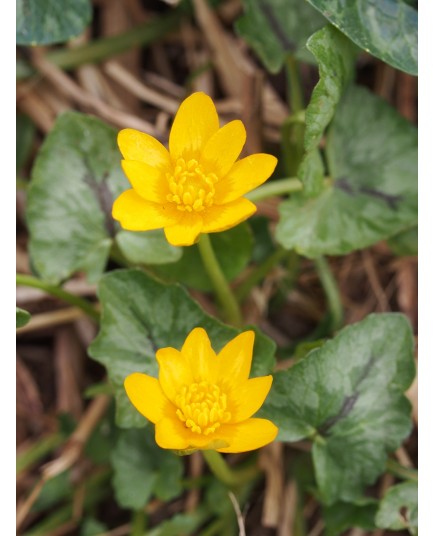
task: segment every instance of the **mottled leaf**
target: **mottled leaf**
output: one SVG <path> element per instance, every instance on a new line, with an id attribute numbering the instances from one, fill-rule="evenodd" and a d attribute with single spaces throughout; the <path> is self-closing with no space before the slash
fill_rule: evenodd
<path id="1" fill-rule="evenodd" d="M 236 23 L 236 28 L 239 33 L 258 55 L 269 71 L 276 73 L 281 69 L 288 53 L 294 54 L 302 60 L 313 60 L 305 47 L 307 38 L 325 23 L 324 18 L 314 9 L 309 6 L 307 2 L 296 0 L 243 0 L 245 13 Z"/>
<path id="2" fill-rule="evenodd" d="M 141 509 L 149 502 L 152 495 L 164 501 L 168 501 L 179 495 L 182 491 L 181 479 L 183 471 L 183 465 L 181 458 L 172 453 L 157 446 L 153 437 L 153 433 L 146 429 L 133 429 L 120 432 L 117 443 L 112 453 L 111 459 L 114 472 L 113 479 L 113 485 L 119 506 L 136 510 Z"/>
<path id="3" fill-rule="evenodd" d="M 97 118 L 76 112 L 67 112 L 59 117 L 40 150 L 34 166 L 28 194 L 27 219 L 30 235 L 29 249 L 33 268 L 41 278 L 56 284 L 64 280 L 77 271 L 85 271 L 91 281 L 96 281 L 104 270 L 113 241 L 118 239 L 120 248 L 129 261 L 151 264 L 155 262 L 167 262 L 180 255 L 180 250 L 167 246 L 162 233 L 138 233 L 132 237 L 130 232 L 122 230 L 112 217 L 111 213 L 113 201 L 120 193 L 129 188 L 129 184 L 120 167 L 121 156 L 116 141 L 117 132 Z"/>
<path id="4" fill-rule="evenodd" d="M 417 130 L 382 100 L 361 87 L 354 87 L 347 91 L 338 108 L 328 134 L 326 153 L 327 166 L 331 177 L 319 196 L 307 199 L 299 194 L 280 204 L 280 219 L 276 232 L 276 238 L 286 249 L 294 249 L 305 256 L 314 257 L 325 254 L 340 255 L 371 245 L 415 225 L 417 221 Z"/>
<path id="5" fill-rule="evenodd" d="M 303 182 L 303 196 L 309 197 L 318 195 L 322 191 L 324 183 L 324 166 L 320 151 L 317 148 L 305 153 L 297 172 L 297 177 Z"/>
<path id="6" fill-rule="evenodd" d="M 377 527 L 387 529 L 397 530 L 408 529 L 411 534 L 416 535 L 418 524 L 418 486 L 416 482 L 411 481 L 403 483 L 390 487 L 381 501 L 379 509 L 375 519 Z"/>
<path id="7" fill-rule="evenodd" d="M 336 107 L 340 100 L 346 87 L 353 77 L 354 65 L 357 49 L 342 33 L 331 25 L 327 25 L 312 36 L 307 43 L 307 47 L 313 54 L 318 62 L 320 79 L 312 93 L 311 99 L 306 109 L 305 116 L 306 125 L 305 134 L 305 145 L 306 151 L 311 151 L 317 147 L 320 142 L 324 131 L 333 117 Z"/>
<path id="8" fill-rule="evenodd" d="M 61 43 L 79 35 L 91 21 L 91 6 L 89 0 L 63 0 L 60 2 L 57 0 L 17 0 L 16 9 L 16 42 L 20 45 L 46 45 L 56 43 Z"/>
<path id="9" fill-rule="evenodd" d="M 360 47 L 396 68 L 417 76 L 417 59 L 418 17 L 417 10 L 403 0 L 307 0 L 315 7 L 334 25 Z"/>
<path id="10" fill-rule="evenodd" d="M 180 349 L 187 336 L 194 327 L 203 327 L 209 334 L 213 348 L 218 351 L 241 330 L 227 326 L 205 313 L 180 285 L 166 285 L 139 270 L 118 270 L 105 275 L 100 281 L 98 294 L 102 305 L 102 316 L 100 332 L 90 347 L 89 352 L 92 357 L 107 367 L 108 375 L 114 386 L 117 405 L 117 424 L 124 428 L 145 426 L 147 422 L 133 407 L 125 393 L 123 382 L 127 375 L 134 372 L 143 372 L 156 377 L 158 370 L 155 354 L 157 349 L 169 346 Z M 257 330 L 251 376 L 261 376 L 269 373 L 273 369 L 275 344 Z"/>
<path id="11" fill-rule="evenodd" d="M 411 405 L 403 394 L 412 382 L 414 374 L 413 337 L 408 321 L 402 314 L 373 314 L 357 324 L 348 326 L 318 349 L 314 350 L 289 370 L 275 374 L 272 390 L 260 412 L 279 426 L 279 438 L 284 441 L 296 441 L 308 436 L 314 441 L 313 454 L 316 478 L 322 499 L 327 504 L 342 501 L 351 502 L 360 498 L 365 486 L 373 483 L 384 470 L 388 453 L 396 449 L 411 431 Z"/>

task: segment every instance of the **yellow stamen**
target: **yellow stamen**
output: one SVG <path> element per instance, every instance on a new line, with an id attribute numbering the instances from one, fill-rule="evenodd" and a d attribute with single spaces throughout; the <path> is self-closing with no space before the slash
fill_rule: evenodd
<path id="1" fill-rule="evenodd" d="M 227 395 L 222 391 L 220 387 L 214 384 L 203 381 L 199 383 L 194 383 L 188 386 L 183 386 L 177 395 L 175 400 L 178 407 L 176 414 L 183 423 L 195 433 L 206 435 L 213 433 L 221 424 L 226 423 L 230 420 L 231 415 L 227 408 Z"/>
<path id="2" fill-rule="evenodd" d="M 192 212 L 201 212 L 206 208 L 212 206 L 215 192 L 215 185 L 218 181 L 218 177 L 213 173 L 206 173 L 196 159 L 191 159 L 186 162 L 183 158 L 178 158 L 172 172 L 166 173 L 170 193 L 166 195 L 167 200 L 175 204 L 178 210 Z"/>

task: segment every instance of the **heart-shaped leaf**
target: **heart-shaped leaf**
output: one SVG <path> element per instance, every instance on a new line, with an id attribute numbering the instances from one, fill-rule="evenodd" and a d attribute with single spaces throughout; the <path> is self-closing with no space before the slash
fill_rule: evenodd
<path id="1" fill-rule="evenodd" d="M 339 500 L 349 502 L 360 498 L 365 486 L 372 484 L 384 469 L 388 453 L 396 449 L 410 432 L 412 423 L 410 415 L 411 406 L 404 393 L 411 383 L 415 372 L 413 350 L 413 339 L 408 320 L 402 314 L 372 314 L 359 323 L 346 327 L 331 340 L 312 352 L 289 370 L 275 374 L 272 390 L 261 411 L 262 415 L 273 420 L 279 428 L 279 439 L 286 441 L 296 441 L 308 436 L 314 441 L 313 456 L 317 483 L 324 502 L 328 505 Z"/>
<path id="2" fill-rule="evenodd" d="M 16 43 L 20 45 L 45 45 L 64 42 L 79 35 L 86 27 L 90 23 L 92 11 L 89 0 L 63 0 L 60 2 L 57 0 L 17 0 L 16 9 Z"/>
<path id="3" fill-rule="evenodd" d="M 130 186 L 120 167 L 121 156 L 116 141 L 117 132 L 97 118 L 76 112 L 67 112 L 58 118 L 55 125 L 46 138 L 34 165 L 28 196 L 27 221 L 30 233 L 29 249 L 33 268 L 43 279 L 56 284 L 64 280 L 77 271 L 85 271 L 91 281 L 96 281 L 104 270 L 113 241 L 119 241 L 119 248 L 130 261 L 148 264 L 166 262 L 180 258 L 182 250 L 169 245 L 161 232 L 132 233 L 121 229 L 111 216 L 113 200 Z"/>
<path id="4" fill-rule="evenodd" d="M 166 285 L 139 270 L 118 270 L 105 275 L 100 281 L 98 294 L 102 305 L 102 316 L 100 332 L 90 347 L 89 352 L 92 357 L 107 367 L 108 374 L 114 388 L 117 405 L 117 424 L 124 428 L 145 426 L 147 421 L 135 410 L 126 395 L 123 385 L 124 379 L 133 372 L 143 372 L 156 377 L 158 369 L 155 353 L 160 348 L 169 346 L 180 349 L 187 336 L 194 327 L 203 327 L 208 333 L 214 350 L 218 351 L 240 331 L 226 325 L 205 313 L 180 285 Z M 251 376 L 260 376 L 269 374 L 273 367 L 275 344 L 257 330 Z"/>
<path id="5" fill-rule="evenodd" d="M 347 0 L 343 2 L 339 0 L 307 0 L 315 7 L 333 24 L 360 47 L 375 56 L 396 68 L 417 76 L 417 64 L 418 12 L 404 0 Z"/>
<path id="6" fill-rule="evenodd" d="M 286 249 L 293 249 L 308 257 L 316 257 L 324 254 L 339 255 L 369 246 L 417 224 L 417 130 L 382 100 L 363 88 L 354 87 L 347 91 L 339 106 L 327 136 L 326 157 L 330 178 L 329 182 L 318 196 L 308 199 L 302 195 L 294 196 L 280 205 L 280 219 L 276 232 L 277 239 Z"/>

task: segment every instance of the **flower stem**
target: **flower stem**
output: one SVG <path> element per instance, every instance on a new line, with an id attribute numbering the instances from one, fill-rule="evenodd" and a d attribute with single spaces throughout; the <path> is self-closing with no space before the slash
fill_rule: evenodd
<path id="1" fill-rule="evenodd" d="M 16 284 L 18 285 L 36 288 L 40 289 L 53 296 L 57 297 L 70 304 L 80 308 L 91 318 L 96 321 L 99 321 L 100 314 L 88 301 L 68 292 L 60 287 L 53 285 L 47 283 L 34 277 L 23 274 L 16 274 Z"/>
<path id="2" fill-rule="evenodd" d="M 269 182 L 269 183 L 259 187 L 251 192 L 245 195 L 246 198 L 253 202 L 257 202 L 266 198 L 275 196 L 289 194 L 289 193 L 301 191 L 303 188 L 303 184 L 298 178 L 292 177 Z"/>
<path id="3" fill-rule="evenodd" d="M 202 453 L 212 473 L 223 483 L 229 487 L 235 487 L 240 485 L 253 478 L 258 472 L 257 468 L 253 466 L 234 471 L 227 463 L 224 458 L 219 452 L 212 450 L 203 450 Z"/>
<path id="4" fill-rule="evenodd" d="M 242 325 L 242 317 L 239 306 L 229 285 L 224 275 L 214 251 L 208 234 L 202 234 L 198 243 L 198 247 L 204 266 L 213 286 L 224 312 L 227 321 L 238 327 Z"/>
<path id="5" fill-rule="evenodd" d="M 335 331 L 342 326 L 343 318 L 343 309 L 340 297 L 339 288 L 327 261 L 324 257 L 319 257 L 314 260 L 316 269 L 326 295 L 330 312 L 331 322 L 330 327 L 331 331 Z"/>
<path id="6" fill-rule="evenodd" d="M 133 512 L 132 521 L 132 525 L 131 536 L 145 536 L 147 518 L 146 514 L 144 510 L 138 510 Z"/>
<path id="7" fill-rule="evenodd" d="M 294 114 L 304 109 L 304 101 L 302 87 L 299 70 L 298 63 L 294 56 L 292 54 L 288 54 L 286 59 L 287 77 L 289 93 L 289 98 L 291 105 L 292 113 Z"/>

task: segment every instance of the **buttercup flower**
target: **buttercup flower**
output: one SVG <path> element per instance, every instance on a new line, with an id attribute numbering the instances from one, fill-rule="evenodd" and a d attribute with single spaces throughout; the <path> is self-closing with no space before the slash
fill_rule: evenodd
<path id="1" fill-rule="evenodd" d="M 220 128 L 217 112 L 211 98 L 201 92 L 193 94 L 183 101 L 175 117 L 169 137 L 169 151 L 157 140 L 150 135 L 131 129 L 125 129 L 119 132 L 118 145 L 123 156 L 122 167 L 133 188 L 122 193 L 113 204 L 113 218 L 119 221 L 124 230 L 141 231 L 163 228 L 167 239 L 172 245 L 185 246 L 194 244 L 201 233 L 212 233 L 226 230 L 245 220 L 256 211 L 255 205 L 242 196 L 268 179 L 276 166 L 277 158 L 267 154 L 255 154 L 237 161 L 246 140 L 246 131 L 241 121 L 235 120 Z"/>
<path id="2" fill-rule="evenodd" d="M 159 366 L 159 379 L 140 373 L 133 373 L 127 377 L 124 384 L 128 397 L 138 411 L 155 425 L 155 440 L 161 448 L 182 451 L 190 451 L 198 449 L 211 449 L 226 453 L 234 453 L 254 450 L 273 441 L 279 429 L 269 420 L 251 417 L 262 405 L 271 387 L 272 375 L 249 379 L 254 341 L 254 331 L 243 332 L 232 340 L 216 355 L 212 348 L 206 330 L 196 327 L 188 336 L 180 351 L 169 347 L 158 350 L 156 356 Z"/>

